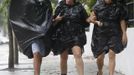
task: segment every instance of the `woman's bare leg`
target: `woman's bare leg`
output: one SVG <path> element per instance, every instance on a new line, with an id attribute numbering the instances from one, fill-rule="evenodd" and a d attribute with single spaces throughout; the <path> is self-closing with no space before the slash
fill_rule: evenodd
<path id="1" fill-rule="evenodd" d="M 77 70 L 79 75 L 84 75 L 84 65 L 81 52 L 81 48 L 79 46 L 75 46 L 71 49 L 73 50 L 73 54 L 75 59 Z"/>
<path id="2" fill-rule="evenodd" d="M 102 69 L 103 71 L 104 60 L 105 54 L 103 52 L 102 54 L 98 56 L 97 60 L 98 72 L 97 74 L 99 75 L 103 75 Z"/>
<path id="3" fill-rule="evenodd" d="M 42 55 L 41 57 L 40 53 L 36 52 L 38 53 L 35 53 L 33 54 L 34 58 L 33 56 L 34 66 L 34 75 L 40 75 L 40 68 L 42 60 Z"/>
<path id="4" fill-rule="evenodd" d="M 60 56 L 60 63 L 61 75 L 67 75 L 67 66 L 68 54 L 67 50 L 63 52 Z"/>
<path id="5" fill-rule="evenodd" d="M 116 60 L 116 55 L 110 48 L 109 53 L 109 75 L 114 75 L 114 72 L 116 63 L 114 62 L 116 62 L 115 58 Z"/>

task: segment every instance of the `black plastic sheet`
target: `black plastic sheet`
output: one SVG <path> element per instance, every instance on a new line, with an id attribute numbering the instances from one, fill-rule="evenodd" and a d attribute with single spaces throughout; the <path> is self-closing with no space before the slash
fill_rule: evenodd
<path id="1" fill-rule="evenodd" d="M 49 51 L 50 51 L 49 49 L 49 45 L 50 41 L 48 41 L 49 36 L 48 36 L 47 32 L 49 29 L 51 25 L 52 21 L 52 9 L 51 4 L 49 0 L 11 0 L 9 11 L 9 24 L 12 28 L 18 43 L 19 43 L 19 45 L 25 55 L 26 55 L 30 58 L 32 58 L 32 53 L 30 45 L 31 45 L 32 41 L 33 40 L 37 38 L 43 38 L 45 43 L 46 43 L 46 49 L 47 51 L 45 56 L 48 55 Z"/>

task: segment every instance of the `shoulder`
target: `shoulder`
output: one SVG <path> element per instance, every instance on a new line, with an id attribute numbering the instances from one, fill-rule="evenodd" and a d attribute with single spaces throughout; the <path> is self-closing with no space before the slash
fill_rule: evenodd
<path id="1" fill-rule="evenodd" d="M 80 11 L 84 9 L 84 5 L 83 7 L 82 3 L 78 2 L 75 3 L 75 8 L 76 8 Z"/>
<path id="2" fill-rule="evenodd" d="M 92 10 L 98 12 L 96 11 L 100 11 L 106 8 L 104 3 L 102 1 L 98 0 L 97 1 L 94 5 L 93 4 Z"/>
<path id="3" fill-rule="evenodd" d="M 116 5 L 116 9 L 120 10 L 117 12 L 123 13 L 127 13 L 128 11 L 126 6 L 124 5 Z"/>

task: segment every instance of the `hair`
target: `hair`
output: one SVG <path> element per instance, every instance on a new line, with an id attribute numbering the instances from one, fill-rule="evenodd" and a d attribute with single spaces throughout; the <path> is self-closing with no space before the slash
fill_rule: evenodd
<path id="1" fill-rule="evenodd" d="M 78 1 L 80 0 L 74 0 L 74 3 Z M 64 1 L 66 0 L 61 0 Z"/>

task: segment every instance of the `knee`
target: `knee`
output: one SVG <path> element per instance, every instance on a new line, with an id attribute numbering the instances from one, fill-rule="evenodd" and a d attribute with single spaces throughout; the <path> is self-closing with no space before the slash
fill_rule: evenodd
<path id="1" fill-rule="evenodd" d="M 105 61 L 102 59 L 97 58 L 97 63 L 103 63 Z"/>
<path id="2" fill-rule="evenodd" d="M 114 60 L 115 58 L 115 53 L 112 51 L 110 51 L 109 54 L 109 60 Z"/>
<path id="3" fill-rule="evenodd" d="M 68 58 L 68 54 L 66 53 L 62 54 L 61 53 L 60 58 L 61 62 L 67 62 Z"/>
<path id="4" fill-rule="evenodd" d="M 41 62 L 42 61 L 42 57 L 40 53 L 38 52 L 37 52 L 33 54 L 33 57 L 35 61 L 40 61 Z"/>
<path id="5" fill-rule="evenodd" d="M 81 54 L 82 53 L 75 53 L 74 55 L 75 59 L 80 59 L 82 57 Z"/>
<path id="6" fill-rule="evenodd" d="M 104 55 L 100 55 L 97 59 L 97 63 L 103 63 L 104 61 Z"/>
<path id="7" fill-rule="evenodd" d="M 78 59 L 82 57 L 81 48 L 77 46 L 73 47 L 73 54 L 76 59 Z"/>
<path id="8" fill-rule="evenodd" d="M 109 60 L 115 59 L 114 58 L 114 56 L 113 55 L 109 55 Z"/>
<path id="9" fill-rule="evenodd" d="M 40 56 L 42 55 L 38 52 L 37 52 L 33 53 L 34 58 L 35 57 Z"/>
<path id="10" fill-rule="evenodd" d="M 65 61 L 64 62 L 68 60 L 68 57 L 66 56 L 62 57 L 61 56 L 61 61 Z"/>

